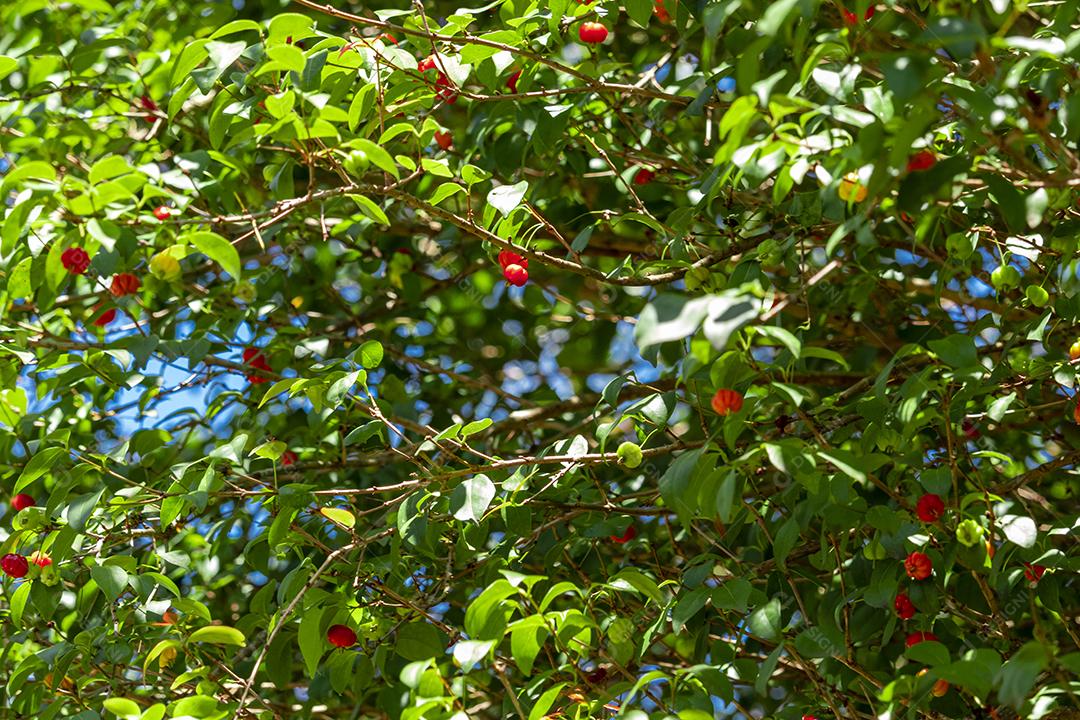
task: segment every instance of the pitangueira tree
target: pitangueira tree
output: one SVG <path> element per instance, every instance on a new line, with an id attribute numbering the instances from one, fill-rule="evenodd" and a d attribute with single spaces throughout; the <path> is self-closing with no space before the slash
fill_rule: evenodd
<path id="1" fill-rule="evenodd" d="M 1075 262 L 1080 225 L 1079 3 L 787 0 L 496 0 L 488 4 L 115 0 L 25 0 L 0 7 L 0 453 L 3 718 L 103 718 L 433 718 L 1076 718 L 1080 687 L 1077 585 L 1080 285 Z"/>

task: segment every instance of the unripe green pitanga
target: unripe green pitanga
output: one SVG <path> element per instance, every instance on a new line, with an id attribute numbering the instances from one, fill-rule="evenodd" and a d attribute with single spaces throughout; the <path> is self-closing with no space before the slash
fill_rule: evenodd
<path id="1" fill-rule="evenodd" d="M 11 523 L 14 530 L 34 531 L 44 527 L 47 523 L 47 519 L 44 507 L 34 506 L 30 506 L 15 514 L 12 518 Z"/>
<path id="2" fill-rule="evenodd" d="M 760 243 L 757 248 L 757 255 L 762 265 L 767 266 L 772 266 L 777 265 L 783 260 L 783 255 L 779 243 L 775 239 L 767 238 Z"/>
<path id="3" fill-rule="evenodd" d="M 362 150 L 352 150 L 346 157 L 343 163 L 345 170 L 352 175 L 361 175 L 366 172 L 370 164 L 370 160 L 366 152 Z"/>
<path id="4" fill-rule="evenodd" d="M 44 585 L 52 587 L 58 585 L 61 579 L 59 570 L 54 563 L 40 569 L 40 580 Z"/>
<path id="5" fill-rule="evenodd" d="M 949 257 L 958 260 L 965 260 L 973 254 L 974 250 L 974 244 L 970 241 L 968 237 L 961 233 L 953 233 L 948 236 L 946 240 L 946 246 Z"/>
<path id="6" fill-rule="evenodd" d="M 883 560 L 886 556 L 886 550 L 875 536 L 863 549 L 863 554 L 866 559 L 871 560 Z"/>
<path id="7" fill-rule="evenodd" d="M 167 252 L 161 252 L 154 255 L 150 260 L 149 267 L 151 274 L 156 277 L 167 282 L 171 282 L 180 278 L 182 274 L 180 263 L 175 257 Z"/>
<path id="8" fill-rule="evenodd" d="M 636 444 L 627 440 L 621 444 L 616 451 L 620 462 L 629 468 L 635 468 L 641 465 L 643 458 L 643 454 L 641 448 Z"/>
<path id="9" fill-rule="evenodd" d="M 965 519 L 959 523 L 956 532 L 956 539 L 963 545 L 969 547 L 973 547 L 979 543 L 984 533 L 984 529 L 979 523 L 972 519 Z"/>
<path id="10" fill-rule="evenodd" d="M 699 267 L 693 267 L 684 274 L 684 282 L 687 290 L 695 290 L 701 287 L 709 278 L 711 274 L 709 268 Z"/>
<path id="11" fill-rule="evenodd" d="M 234 289 L 234 296 L 245 303 L 251 304 L 257 297 L 257 289 L 251 282 L 243 281 L 235 284 Z"/>
<path id="12" fill-rule="evenodd" d="M 991 284 L 997 290 L 1002 290 L 1018 286 L 1021 281 L 1021 275 L 1018 269 L 1010 265 L 1002 265 L 994 270 L 991 274 Z"/>
<path id="13" fill-rule="evenodd" d="M 1028 300 L 1036 307 L 1043 308 L 1049 303 L 1049 293 L 1043 287 L 1032 285 L 1026 288 L 1025 293 Z"/>

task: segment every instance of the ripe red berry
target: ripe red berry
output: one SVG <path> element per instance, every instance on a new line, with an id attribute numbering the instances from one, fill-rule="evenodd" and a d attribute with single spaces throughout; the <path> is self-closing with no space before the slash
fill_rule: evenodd
<path id="1" fill-rule="evenodd" d="M 653 11 L 659 22 L 666 23 L 670 21 L 671 17 L 667 9 L 665 8 L 663 0 L 654 0 L 654 6 Z"/>
<path id="2" fill-rule="evenodd" d="M 801 720 L 818 720 L 816 716 L 812 715 L 803 715 Z"/>
<path id="3" fill-rule="evenodd" d="M 137 292 L 141 285 L 139 278 L 129 273 L 119 273 L 114 276 L 110 289 L 110 292 L 117 297 L 125 296 Z"/>
<path id="4" fill-rule="evenodd" d="M 90 257 L 86 251 L 81 248 L 68 248 L 61 253 L 61 262 L 64 268 L 72 274 L 81 275 L 85 273 L 90 264 Z"/>
<path id="5" fill-rule="evenodd" d="M 906 593 L 902 592 L 898 593 L 894 601 L 894 608 L 898 616 L 903 620 L 907 620 L 913 617 L 917 611 L 914 605 Z"/>
<path id="6" fill-rule="evenodd" d="M 117 312 L 115 308 L 110 308 L 103 313 L 93 321 L 94 326 L 103 327 L 111 323 L 116 318 Z"/>
<path id="7" fill-rule="evenodd" d="M 611 535 L 610 540 L 618 544 L 624 544 L 635 538 L 637 534 L 636 526 L 631 523 L 621 536 Z"/>
<path id="8" fill-rule="evenodd" d="M 719 415 L 724 416 L 738 412 L 743 407 L 743 396 L 739 393 L 733 390 L 721 388 L 717 390 L 711 402 L 712 409 Z"/>
<path id="9" fill-rule="evenodd" d="M 40 551 L 35 551 L 30 555 L 29 560 L 40 568 L 46 567 L 52 564 L 51 558 L 46 554 Z"/>
<path id="10" fill-rule="evenodd" d="M 286 450 L 283 454 L 280 461 L 283 467 L 288 467 L 293 465 L 297 462 L 298 458 L 297 454 L 295 452 Z"/>
<path id="11" fill-rule="evenodd" d="M 578 35 L 581 42 L 588 44 L 596 44 L 603 43 L 608 36 L 608 30 L 603 24 L 596 22 L 584 22 L 579 27 Z"/>
<path id="12" fill-rule="evenodd" d="M 144 110 L 148 111 L 142 116 L 143 120 L 151 123 L 155 121 L 155 113 L 158 113 L 159 107 L 155 101 L 148 95 L 144 94 L 139 99 L 138 105 Z"/>
<path id="13" fill-rule="evenodd" d="M 336 647 L 343 648 L 351 647 L 355 645 L 357 640 L 357 635 L 352 629 L 344 625 L 332 625 L 327 632 L 327 640 Z"/>
<path id="14" fill-rule="evenodd" d="M 244 349 L 242 356 L 244 363 L 250 367 L 267 372 L 273 372 L 261 350 L 253 347 L 249 347 Z M 253 384 L 259 384 L 269 382 L 270 378 L 260 373 L 251 373 L 247 375 L 247 380 Z"/>
<path id="15" fill-rule="evenodd" d="M 975 424 L 965 419 L 962 424 L 962 430 L 965 436 L 970 440 L 978 439 L 981 435 L 981 433 L 978 429 Z"/>
<path id="16" fill-rule="evenodd" d="M 504 269 L 511 264 L 518 265 L 524 268 L 528 269 L 528 258 L 509 250 L 501 250 L 498 256 L 498 261 Z"/>
<path id="17" fill-rule="evenodd" d="M 437 91 L 439 96 L 449 104 L 454 104 L 457 99 L 457 94 L 454 90 L 453 85 L 447 76 L 439 68 L 438 63 L 434 55 L 429 55 L 418 63 L 417 69 L 421 73 L 425 73 L 430 70 L 436 70 L 437 72 L 435 83 L 437 87 L 443 88 Z"/>
<path id="18" fill-rule="evenodd" d="M 505 279 L 511 284 L 515 286 L 520 287 L 526 284 L 529 278 L 528 271 L 520 265 L 516 264 L 510 264 L 504 267 L 503 274 Z"/>
<path id="19" fill-rule="evenodd" d="M 164 221 L 170 217 L 171 213 L 170 209 L 167 206 L 163 205 L 154 209 L 153 213 L 156 219 L 160 221 Z"/>
<path id="20" fill-rule="evenodd" d="M 852 12 L 845 9 L 843 12 L 844 21 L 849 25 L 855 26 L 858 22 L 858 17 Z M 872 4 L 864 14 L 864 20 L 869 21 L 875 13 L 875 8 Z"/>
<path id="21" fill-rule="evenodd" d="M 928 493 L 920 497 L 916 506 L 916 513 L 920 520 L 925 523 L 931 523 L 935 522 L 941 517 L 944 512 L 945 506 L 939 495 Z"/>
<path id="22" fill-rule="evenodd" d="M 35 504 L 34 498 L 27 494 L 21 493 L 14 496 L 11 501 L 11 507 L 16 512 L 22 511 L 22 510 Z"/>
<path id="23" fill-rule="evenodd" d="M 924 149 L 918 152 L 910 158 L 907 164 L 907 168 L 908 172 L 924 171 L 932 167 L 936 162 L 936 157 L 932 151 Z"/>
<path id="24" fill-rule="evenodd" d="M 23 578 L 27 573 L 29 568 L 28 559 L 18 554 L 10 553 L 0 558 L 0 570 L 10 577 L 15 578 Z"/>
<path id="25" fill-rule="evenodd" d="M 1026 579 L 1031 583 L 1038 583 L 1046 571 L 1046 567 L 1041 565 L 1024 562 L 1023 564 L 1025 569 L 1024 572 Z"/>
<path id="26" fill-rule="evenodd" d="M 905 641 L 906 647 L 909 648 L 921 642 L 928 641 L 936 641 L 938 640 L 937 636 L 930 632 L 918 631 L 908 635 Z"/>
<path id="27" fill-rule="evenodd" d="M 633 181 L 634 185 L 645 185 L 649 183 L 654 179 L 656 174 L 652 169 L 642 167 L 638 170 L 634 176 Z"/>
<path id="28" fill-rule="evenodd" d="M 923 580 L 929 577 L 932 573 L 932 562 L 929 556 L 920 552 L 911 552 L 904 561 L 904 566 L 906 574 L 911 578 L 915 580 Z"/>
<path id="29" fill-rule="evenodd" d="M 506 83 L 507 89 L 512 93 L 517 94 L 517 84 L 522 72 L 520 69 L 510 75 Z"/>
<path id="30" fill-rule="evenodd" d="M 453 143 L 453 138 L 450 132 L 435 131 L 434 138 L 439 147 L 445 151 L 450 149 Z"/>

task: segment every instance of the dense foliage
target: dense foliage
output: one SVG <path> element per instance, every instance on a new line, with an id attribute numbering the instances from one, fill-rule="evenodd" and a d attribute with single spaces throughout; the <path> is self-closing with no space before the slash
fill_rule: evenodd
<path id="1" fill-rule="evenodd" d="M 1073 718 L 1079 704 L 1077 403 L 1080 86 L 1078 0 L 870 3 L 805 0 L 495 0 L 487 5 L 147 0 L 21 0 L 0 6 L 0 431 L 3 717 L 48 718 L 683 718 Z"/>

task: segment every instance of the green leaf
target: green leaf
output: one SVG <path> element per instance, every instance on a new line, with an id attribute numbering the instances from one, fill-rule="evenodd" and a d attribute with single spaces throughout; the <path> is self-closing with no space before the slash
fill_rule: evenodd
<path id="1" fill-rule="evenodd" d="M 998 688 L 998 697 L 1001 702 L 1018 710 L 1033 688 L 1038 676 L 1047 668 L 1049 660 L 1046 648 L 1041 643 L 1033 641 L 1027 643 L 1016 652 L 1003 664 L 995 679 L 995 683 Z"/>
<path id="2" fill-rule="evenodd" d="M 764 336 L 769 337 L 779 342 L 787 349 L 795 359 L 801 358 L 801 343 L 791 332 L 781 327 L 761 325 L 755 328 L 755 332 Z"/>
<path id="3" fill-rule="evenodd" d="M 61 458 L 66 456 L 67 451 L 62 448 L 52 447 L 37 452 L 24 467 L 14 487 L 14 493 L 21 492 L 47 472 L 58 470 L 57 466 Z"/>
<path id="4" fill-rule="evenodd" d="M 0 55 L 0 79 L 2 79 L 15 70 L 18 66 L 18 62 L 13 58 L 4 55 Z"/>
<path id="5" fill-rule="evenodd" d="M 521 181 L 513 185 L 503 185 L 492 189 L 487 195 L 487 202 L 498 211 L 503 217 L 507 217 L 510 213 L 520 205 L 528 189 L 528 181 Z"/>
<path id="6" fill-rule="evenodd" d="M 372 200 L 366 196 L 354 194 L 349 194 L 349 196 L 357 205 L 362 213 L 376 222 L 382 225 L 387 226 L 391 224 L 389 219 L 382 208 Z"/>
<path id="7" fill-rule="evenodd" d="M 228 240 L 218 234 L 211 232 L 202 231 L 189 234 L 182 238 L 194 245 L 198 250 L 220 265 L 234 280 L 239 281 L 241 277 L 241 263 L 238 251 Z"/>
<path id="8" fill-rule="evenodd" d="M 381 363 L 384 356 L 384 351 L 382 345 L 377 341 L 371 340 L 365 342 L 361 347 L 359 353 L 359 357 L 362 367 L 369 369 L 376 369 Z"/>
<path id="9" fill-rule="evenodd" d="M 933 667 L 948 664 L 950 660 L 948 649 L 942 643 L 934 641 L 922 641 L 910 647 L 905 650 L 905 655 L 911 659 Z"/>
<path id="10" fill-rule="evenodd" d="M 273 383 L 261 399 L 258 406 L 261 407 L 285 390 L 290 388 L 296 383 L 301 381 L 301 378 L 285 378 Z"/>
<path id="11" fill-rule="evenodd" d="M 184 698 L 176 702 L 172 709 L 172 718 L 180 718 L 186 716 L 198 718 L 205 718 L 210 716 L 216 712 L 220 703 L 216 698 L 203 695 L 197 695 Z"/>
<path id="12" fill-rule="evenodd" d="M 438 205 L 445 200 L 455 195 L 462 194 L 466 192 L 465 188 L 454 182 L 447 182 L 439 185 L 428 201 L 433 205 Z"/>
<path id="13" fill-rule="evenodd" d="M 267 54 L 270 59 L 274 61 L 272 67 L 276 70 L 280 69 L 288 71 L 303 72 L 306 60 L 303 52 L 294 45 L 283 44 L 267 48 Z"/>
<path id="14" fill-rule="evenodd" d="M 799 541 L 800 537 L 800 530 L 799 523 L 793 518 L 789 518 L 775 534 L 773 541 L 774 555 L 780 568 L 786 568 L 786 560 L 791 551 Z"/>
<path id="15" fill-rule="evenodd" d="M 1038 540 L 1038 529 L 1036 523 L 1030 517 L 1015 515 L 1005 515 L 1000 518 L 1000 528 L 1010 542 L 1023 548 L 1033 548 Z"/>
<path id="16" fill-rule="evenodd" d="M 106 489 L 103 487 L 95 491 L 79 496 L 71 502 L 67 509 L 66 518 L 70 527 L 78 532 L 82 532 L 86 529 L 88 520 L 96 508 L 97 504 Z"/>
<path id="17" fill-rule="evenodd" d="M 626 0 L 625 5 L 628 14 L 634 22 L 643 27 L 647 27 L 653 12 L 653 0 Z"/>
<path id="18" fill-rule="evenodd" d="M 325 608 L 310 608 L 302 615 L 297 636 L 307 677 L 313 678 L 317 670 L 322 656 L 327 646 L 327 640 L 321 628 Z"/>
<path id="19" fill-rule="evenodd" d="M 380 146 L 373 142 L 364 138 L 359 138 L 352 141 L 352 145 L 357 149 L 364 151 L 367 155 L 371 163 L 380 169 L 390 174 L 396 179 L 400 178 L 398 167 L 389 153 Z"/>
<path id="20" fill-rule="evenodd" d="M 701 587 L 684 594 L 675 604 L 672 610 L 672 626 L 676 634 L 681 633 L 690 620 L 701 610 L 710 599 L 710 588 Z"/>
<path id="21" fill-rule="evenodd" d="M 774 597 L 753 611 L 748 618 L 747 623 L 752 634 L 769 642 L 778 642 L 781 637 L 781 609 L 780 600 Z"/>
<path id="22" fill-rule="evenodd" d="M 473 521 L 477 523 L 481 521 L 496 493 L 496 487 L 485 474 L 477 474 L 459 484 L 452 492 L 450 498 L 450 508 L 455 518 L 463 522 Z"/>
<path id="23" fill-rule="evenodd" d="M 111 600 L 115 601 L 126 591 L 129 577 L 127 572 L 122 568 L 115 565 L 98 565 L 90 569 L 90 574 L 93 579 Z"/>
<path id="24" fill-rule="evenodd" d="M 31 277 L 31 273 L 33 258 L 27 257 L 17 264 L 8 277 L 7 291 L 10 297 L 16 299 L 28 299 L 32 298 L 34 291 Z"/>
<path id="25" fill-rule="evenodd" d="M 132 700 L 125 698 L 114 698 L 106 698 L 103 702 L 104 709 L 117 717 L 126 720 L 138 720 L 143 715 L 140 706 Z"/>
<path id="26" fill-rule="evenodd" d="M 149 665 L 163 653 L 168 650 L 179 650 L 181 643 L 178 639 L 167 638 L 158 642 L 147 655 L 144 661 L 143 666 L 144 675 L 149 673 Z"/>
<path id="27" fill-rule="evenodd" d="M 462 669 L 463 672 L 468 672 L 476 666 L 485 660 L 488 654 L 495 645 L 495 641 L 476 641 L 464 640 L 459 642 L 454 646 L 453 655 L 454 659 Z"/>
<path id="28" fill-rule="evenodd" d="M 229 35 L 247 31 L 254 31 L 261 34 L 261 26 L 253 20 L 242 19 L 235 20 L 225 24 L 210 35 L 210 39 L 212 40 Z"/>
<path id="29" fill-rule="evenodd" d="M 355 94 L 348 109 L 348 126 L 350 131 L 355 131 L 360 121 L 369 117 L 374 104 L 374 99 L 376 92 L 376 87 L 373 83 L 369 83 L 360 88 Z"/>
<path id="30" fill-rule="evenodd" d="M 973 339 L 967 335 L 953 334 L 939 340 L 931 340 L 928 345 L 941 360 L 955 368 L 961 368 L 970 367 L 977 364 L 978 360 L 977 353 Z"/>
<path id="31" fill-rule="evenodd" d="M 778 0 L 767 5 L 764 13 L 756 25 L 756 29 L 762 36 L 771 37 L 777 35 L 799 5 L 799 0 Z"/>
<path id="32" fill-rule="evenodd" d="M 202 642 L 219 645 L 228 645 L 243 646 L 246 641 L 244 634 L 241 631 L 229 626 L 219 625 L 210 625 L 195 630 L 188 638 L 188 642 Z"/>
<path id="33" fill-rule="evenodd" d="M 740 613 L 747 611 L 749 598 L 753 588 L 749 582 L 740 578 L 724 582 L 715 588 L 712 595 L 712 604 L 715 608 L 723 610 L 733 610 Z"/>
<path id="34" fill-rule="evenodd" d="M 539 616 L 530 616 L 512 628 L 511 633 L 511 652 L 516 664 L 521 672 L 526 676 L 531 676 L 535 660 L 549 635 L 549 631 L 543 624 L 543 618 Z"/>
<path id="35" fill-rule="evenodd" d="M 221 75 L 240 58 L 247 46 L 246 42 L 238 42 L 230 43 L 215 41 L 209 41 L 204 46 L 206 55 L 203 57 L 209 57 L 210 61 L 208 66 L 191 72 L 191 76 L 195 81 L 200 90 L 205 94 L 210 92 Z"/>
<path id="36" fill-rule="evenodd" d="M 358 370 L 349 373 L 337 380 L 332 384 L 327 392 L 325 397 L 327 405 L 335 408 L 339 406 L 355 385 L 363 370 Z"/>
<path id="37" fill-rule="evenodd" d="M 30 582 L 23 582 L 11 593 L 8 602 L 11 622 L 17 628 L 22 626 L 23 615 L 27 605 L 32 585 Z"/>
<path id="38" fill-rule="evenodd" d="M 326 518 L 343 529 L 347 530 L 351 530 L 355 527 L 356 521 L 355 517 L 352 512 L 341 508 L 325 507 L 321 507 L 318 511 L 320 515 Z"/>
<path id="39" fill-rule="evenodd" d="M 564 682 L 555 685 L 547 689 L 540 697 L 529 713 L 528 720 L 540 720 L 547 715 L 548 711 L 559 697 L 565 687 L 569 684 Z"/>
<path id="40" fill-rule="evenodd" d="M 611 586 L 619 588 L 632 588 L 660 606 L 664 605 L 663 595 L 655 581 L 636 569 L 630 568 L 624 568 L 608 581 Z"/>
<path id="41" fill-rule="evenodd" d="M 361 444 L 372 437 L 381 433 L 384 427 L 382 421 L 378 420 L 372 420 L 349 432 L 345 439 L 345 445 Z"/>
<path id="42" fill-rule="evenodd" d="M 706 337 L 716 350 L 725 349 L 731 335 L 756 316 L 756 309 L 752 303 L 737 296 L 711 296 L 689 299 L 682 295 L 661 295 L 645 307 L 640 316 L 635 331 L 635 340 L 642 351 L 654 345 L 686 338 L 696 332 L 699 327 L 704 327 Z"/>
<path id="43" fill-rule="evenodd" d="M 189 73 L 206 59 L 209 54 L 206 47 L 210 40 L 206 39 L 199 39 L 186 44 L 176 60 L 171 73 L 169 84 L 175 88 L 188 78 Z"/>
<path id="44" fill-rule="evenodd" d="M 972 21 L 956 16 L 938 18 L 929 23 L 926 29 L 917 41 L 922 45 L 942 46 L 957 58 L 967 57 L 973 54 L 976 47 L 984 43 L 986 38 L 986 33 L 982 26 Z"/>
<path id="45" fill-rule="evenodd" d="M 481 432 L 492 425 L 493 421 L 489 418 L 483 418 L 483 419 L 471 422 L 463 426 L 460 433 L 462 439 Z"/>
<path id="46" fill-rule="evenodd" d="M 769 681 L 779 661 L 781 655 L 784 650 L 784 645 L 781 641 L 769 655 L 765 661 L 761 664 L 755 686 L 755 691 L 760 695 L 766 695 Z"/>
<path id="47" fill-rule="evenodd" d="M 441 656 L 445 648 L 444 636 L 430 623 L 422 621 L 405 624 L 401 627 L 396 636 L 395 651 L 402 657 L 408 661 L 422 661 Z"/>

